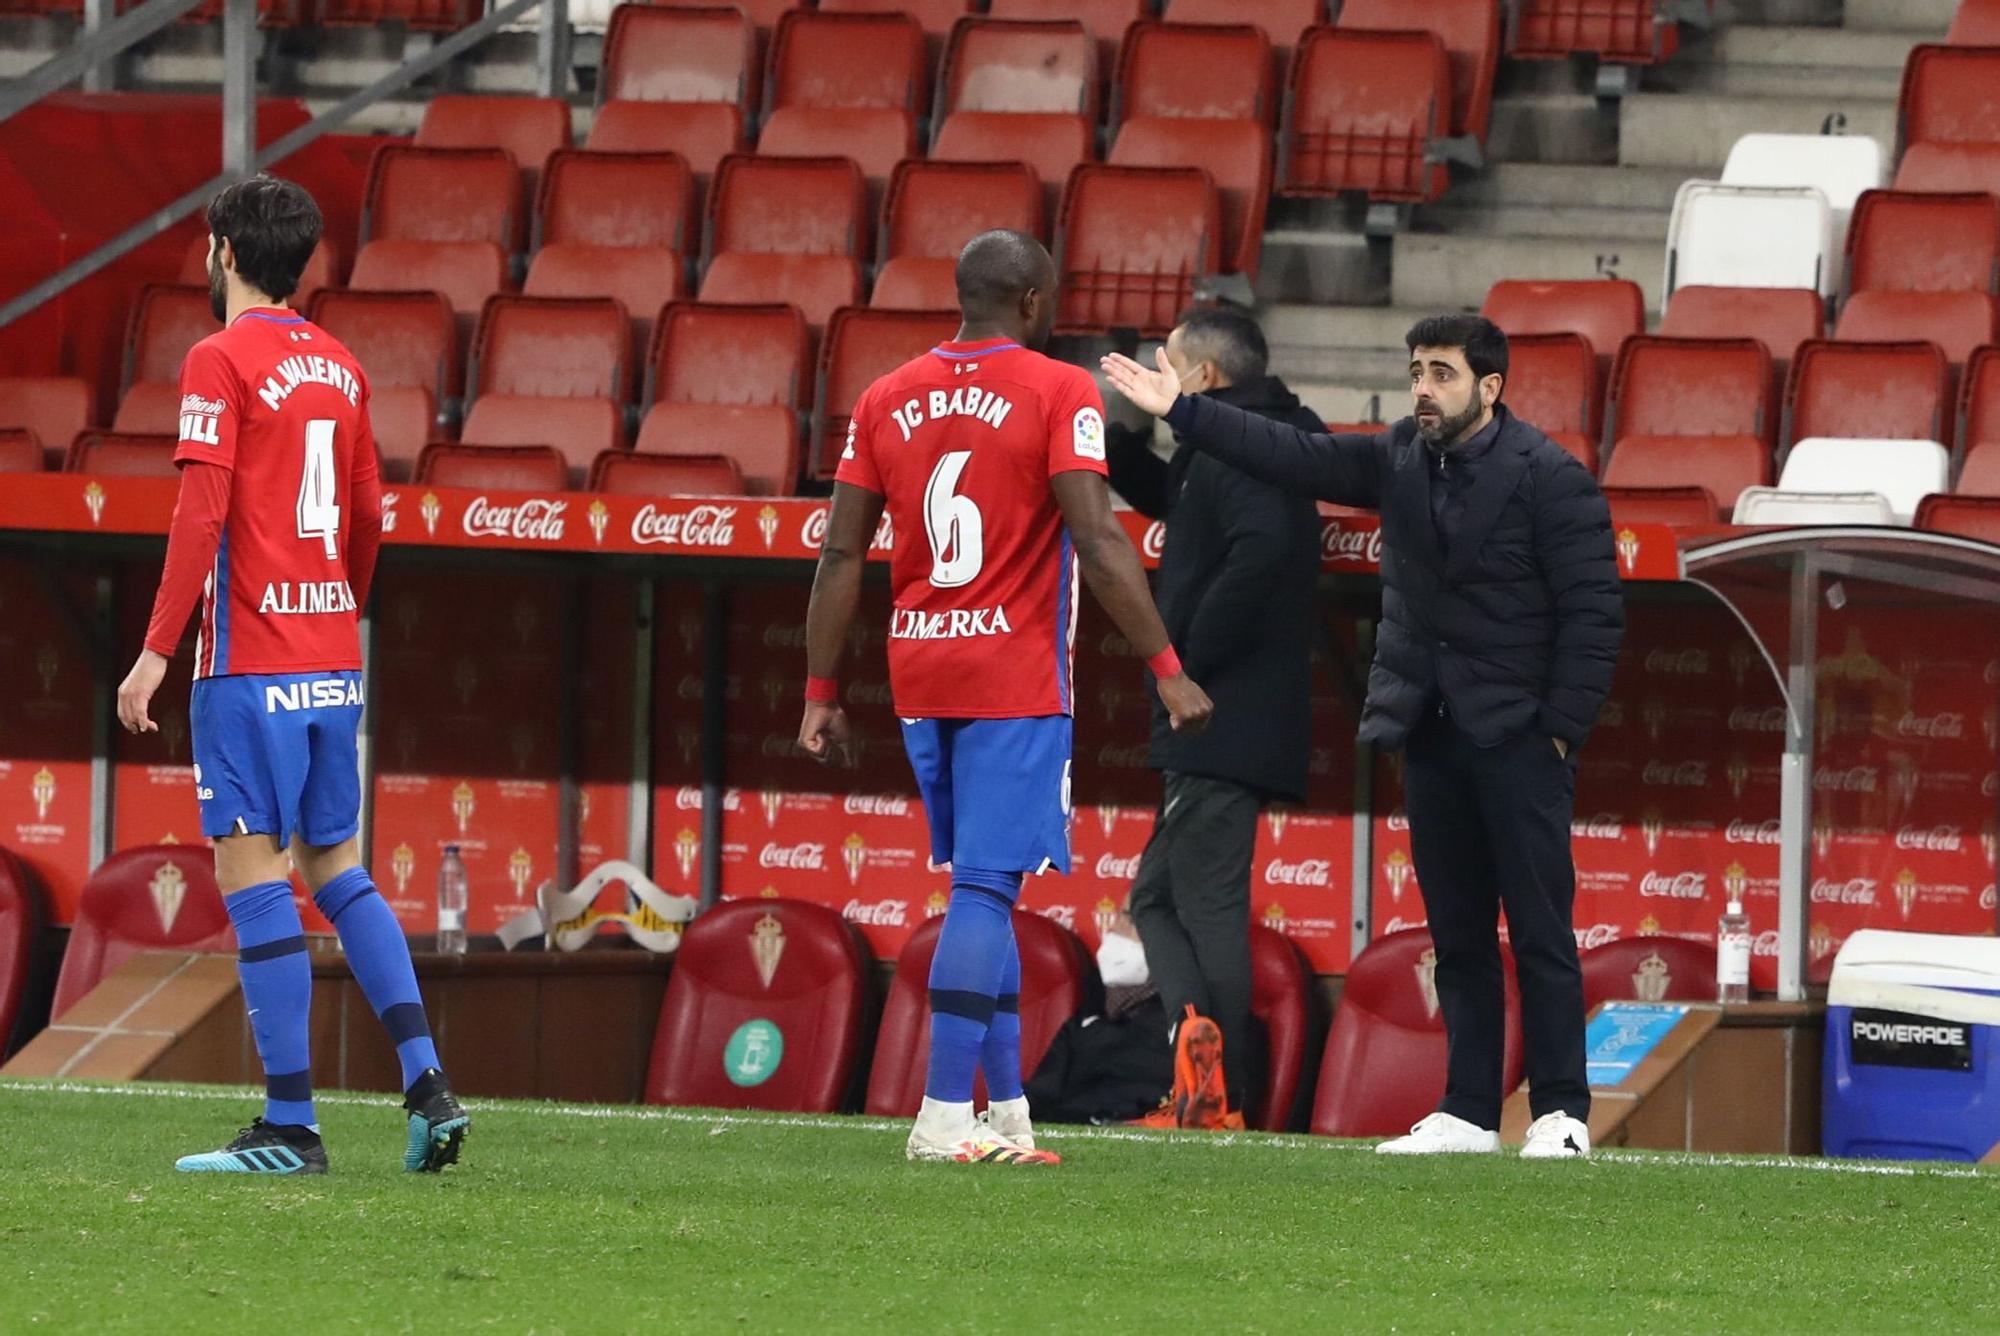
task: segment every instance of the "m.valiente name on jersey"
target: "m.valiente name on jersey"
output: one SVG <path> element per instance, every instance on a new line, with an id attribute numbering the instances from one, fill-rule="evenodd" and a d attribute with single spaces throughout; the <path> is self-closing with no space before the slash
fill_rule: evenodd
<path id="1" fill-rule="evenodd" d="M 347 581 L 327 581 L 323 582 L 279 582 L 266 585 L 258 608 L 259 614 L 308 615 L 357 612 L 357 604 Z"/>
<path id="2" fill-rule="evenodd" d="M 344 395 L 351 405 L 358 405 L 361 393 L 361 383 L 351 370 L 331 358 L 314 355 L 294 355 L 281 360 L 257 391 L 258 396 L 268 408 L 275 412 L 294 391 L 304 384 L 324 384 L 332 387 Z"/>

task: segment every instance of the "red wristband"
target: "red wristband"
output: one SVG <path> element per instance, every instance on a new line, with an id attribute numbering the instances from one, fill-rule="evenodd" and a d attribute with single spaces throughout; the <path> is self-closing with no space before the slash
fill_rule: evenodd
<path id="1" fill-rule="evenodd" d="M 810 703 L 838 704 L 838 687 L 836 678 L 808 675 L 805 687 L 805 700 Z"/>
<path id="2" fill-rule="evenodd" d="M 1178 676 L 1183 672 L 1181 661 L 1174 647 L 1170 644 L 1165 648 L 1147 660 L 1147 666 L 1156 679 L 1162 680 Z"/>

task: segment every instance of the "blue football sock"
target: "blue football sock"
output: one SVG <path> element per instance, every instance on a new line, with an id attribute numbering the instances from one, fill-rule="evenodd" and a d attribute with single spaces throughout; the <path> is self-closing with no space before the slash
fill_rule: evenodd
<path id="1" fill-rule="evenodd" d="M 334 877 L 314 896 L 316 904 L 338 933 L 358 985 L 387 1030 L 396 1050 L 405 1091 L 429 1068 L 440 1066 L 417 985 L 406 938 L 398 920 L 381 896 L 366 869 L 358 865 Z"/>
<path id="2" fill-rule="evenodd" d="M 266 1123 L 313 1126 L 317 1123 L 312 1096 L 309 1045 L 311 974 L 303 928 L 288 881 L 263 882 L 225 896 L 225 908 L 236 931 L 239 947 L 239 977 L 258 1053 L 266 1075 Z"/>
<path id="3" fill-rule="evenodd" d="M 930 972 L 931 1044 L 925 1095 L 941 1102 L 964 1103 L 971 1101 L 974 1077 L 995 1008 L 1011 934 L 1011 908 L 1019 889 L 1022 874 L 959 868 L 954 870 L 954 886 Z"/>
<path id="4" fill-rule="evenodd" d="M 995 1008 L 981 1051 L 981 1064 L 990 1100 L 1013 1100 L 1023 1096 L 1020 1002 L 1021 969 L 1018 945 L 1013 933 L 1010 915 L 1008 940 Z"/>

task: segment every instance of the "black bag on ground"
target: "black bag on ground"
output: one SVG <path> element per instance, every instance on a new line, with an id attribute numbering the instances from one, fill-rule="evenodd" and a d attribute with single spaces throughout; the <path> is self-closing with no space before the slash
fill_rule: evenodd
<path id="1" fill-rule="evenodd" d="M 1072 1018 L 1058 1032 L 1025 1089 L 1036 1122 L 1104 1124 L 1127 1121 L 1152 1111 L 1166 1098 L 1173 1085 L 1173 1050 L 1166 1040 L 1167 1025 L 1163 1008 L 1156 994 L 1118 1016 L 1090 1015 Z"/>

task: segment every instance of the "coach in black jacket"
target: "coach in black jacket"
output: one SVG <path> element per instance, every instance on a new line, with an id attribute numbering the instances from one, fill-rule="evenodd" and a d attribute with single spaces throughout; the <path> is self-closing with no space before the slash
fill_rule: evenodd
<path id="1" fill-rule="evenodd" d="M 1170 368 L 1151 372 L 1126 358 L 1105 359 L 1111 382 L 1140 408 L 1163 415 L 1182 440 L 1292 492 L 1381 512 L 1383 612 L 1359 736 L 1380 747 L 1406 749 L 1405 785 L 1414 859 L 1437 953 L 1436 984 L 1450 1049 L 1446 1093 L 1439 1111 L 1381 1150 L 1396 1153 L 1497 1150 L 1502 1097 L 1503 987 L 1496 912 L 1505 906 L 1520 982 L 1534 1122 L 1523 1155 L 1544 1159 L 1587 1155 L 1589 1095 L 1584 1066 L 1582 988 L 1571 916 L 1575 880 L 1569 845 L 1577 755 L 1611 686 L 1623 632 L 1623 605 L 1608 510 L 1595 481 L 1575 459 L 1501 405 L 1508 361 L 1504 334 L 1477 315 L 1421 320 L 1408 334 L 1414 414 L 1377 435 L 1308 435 L 1177 390 Z"/>
<path id="2" fill-rule="evenodd" d="M 1155 595 L 1163 620 L 1188 672 L 1202 682 L 1228 726 L 1195 734 L 1176 731 L 1156 699 L 1148 762 L 1165 775 L 1162 805 L 1134 882 L 1128 906 L 1171 1023 L 1191 1004 L 1221 1027 L 1229 1107 L 1239 1110 L 1261 1085 L 1262 1049 L 1251 1023 L 1250 879 L 1259 813 L 1270 799 L 1304 800 L 1310 757 L 1310 658 L 1321 527 L 1313 501 L 1260 480 L 1209 455 L 1185 447 L 1163 462 L 1140 433 L 1115 427 L 1108 431 L 1110 483 L 1136 510 L 1167 523 Z M 1254 320 L 1236 311 L 1193 312 L 1171 333 L 1165 350 L 1182 390 L 1314 433 L 1325 426 L 1280 380 L 1267 374 L 1268 347 Z"/>

